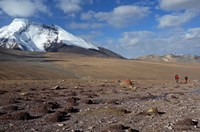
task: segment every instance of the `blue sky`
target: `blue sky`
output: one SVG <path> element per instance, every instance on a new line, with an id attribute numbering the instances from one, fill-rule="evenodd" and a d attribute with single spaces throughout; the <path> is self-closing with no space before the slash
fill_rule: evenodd
<path id="1" fill-rule="evenodd" d="M 107 48 L 116 52 L 128 58 L 136 57 L 151 54 L 160 54 L 160 55 L 173 53 L 182 54 L 193 54 L 200 55 L 200 0 L 0 0 L 0 27 L 7 25 L 15 18 L 26 18 L 32 21 L 40 23 L 58 25 L 75 35 L 79 36 L 91 42 L 95 45 Z"/>

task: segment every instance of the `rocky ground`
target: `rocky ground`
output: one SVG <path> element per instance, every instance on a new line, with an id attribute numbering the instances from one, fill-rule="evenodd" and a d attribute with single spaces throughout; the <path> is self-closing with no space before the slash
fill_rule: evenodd
<path id="1" fill-rule="evenodd" d="M 9 132 L 13 131 L 22 132 L 57 132 L 61 131 L 78 132 L 99 132 L 103 131 L 118 132 L 144 132 L 193 131 L 200 131 L 198 123 L 200 116 L 200 80 L 192 80 L 186 84 L 182 82 L 178 83 L 174 81 L 144 80 L 132 80 L 133 85 L 129 84 L 122 84 L 117 80 L 77 80 L 34 81 L 0 81 L 0 132 Z"/>

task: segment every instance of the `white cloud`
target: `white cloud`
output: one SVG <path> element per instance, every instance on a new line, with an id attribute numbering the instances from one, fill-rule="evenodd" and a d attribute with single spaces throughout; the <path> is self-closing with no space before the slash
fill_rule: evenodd
<path id="1" fill-rule="evenodd" d="M 81 20 L 89 20 L 94 19 L 95 13 L 94 11 L 90 11 L 82 13 L 80 17 L 81 17 Z"/>
<path id="2" fill-rule="evenodd" d="M 58 7 L 65 13 L 74 13 L 78 12 L 82 10 L 82 8 L 80 4 L 81 4 L 81 0 L 59 0 L 58 3 Z"/>
<path id="3" fill-rule="evenodd" d="M 192 28 L 188 30 L 179 29 L 173 30 L 166 32 L 160 32 L 142 31 L 126 32 L 122 33 L 121 38 L 112 42 L 112 46 L 110 43 L 106 44 L 111 46 L 108 48 L 119 53 L 129 58 L 135 57 L 152 54 L 160 54 L 160 55 L 173 53 L 184 54 L 193 54 L 200 55 L 200 42 L 199 44 L 200 38 L 200 28 Z"/>
<path id="4" fill-rule="evenodd" d="M 173 10 L 188 9 L 200 9 L 200 0 L 160 0 L 160 6 L 162 9 L 169 10 Z"/>
<path id="5" fill-rule="evenodd" d="M 105 22 L 109 24 L 114 27 L 120 28 L 131 24 L 131 25 L 136 23 L 139 19 L 143 18 L 148 15 L 149 15 L 150 11 L 148 7 L 144 7 L 132 5 L 127 5 L 123 6 L 119 6 L 113 9 L 113 11 L 109 12 L 98 12 L 90 11 L 82 13 L 80 17 L 82 19 L 80 20 L 88 21 L 92 21 L 97 23 L 100 22 Z"/>
<path id="6" fill-rule="evenodd" d="M 101 32 L 95 31 L 91 31 L 91 32 L 84 34 L 80 35 L 81 38 L 83 38 L 88 41 L 94 43 L 92 44 L 96 44 L 98 42 L 96 41 L 95 40 L 95 39 L 100 37 L 102 34 Z"/>
<path id="7" fill-rule="evenodd" d="M 200 28 L 193 28 L 191 29 L 190 29 L 185 33 L 184 37 L 187 41 L 188 40 L 191 39 L 189 40 L 194 39 L 200 39 Z M 200 46 L 200 45 L 199 44 L 199 46 Z"/>
<path id="8" fill-rule="evenodd" d="M 131 47 L 140 43 L 140 41 L 145 39 L 153 37 L 153 33 L 148 31 L 140 31 L 136 32 L 125 32 L 122 34 L 122 38 L 119 39 L 119 41 L 121 44 L 125 44 L 127 48 Z"/>
<path id="9" fill-rule="evenodd" d="M 176 14 L 166 15 L 162 16 L 157 18 L 157 20 L 159 23 L 158 27 L 161 28 L 170 27 L 174 27 L 179 26 L 189 21 L 193 18 L 197 16 L 199 14 L 194 10 L 188 10 L 183 13 Z"/>
<path id="10" fill-rule="evenodd" d="M 137 20 L 142 18 L 146 16 L 150 13 L 150 11 L 148 7 L 143 7 L 132 5 L 126 5 L 124 6 L 119 6 L 115 8 L 114 8 L 112 12 L 99 12 L 95 14 L 95 17 L 100 21 L 104 21 L 108 23 L 112 26 L 117 27 L 122 27 L 128 24 L 132 24 L 136 22 Z"/>
<path id="11" fill-rule="evenodd" d="M 58 8 L 60 8 L 63 12 L 67 14 L 80 12 L 82 9 L 82 4 L 87 4 L 85 3 L 89 4 L 93 4 L 93 0 L 83 0 L 85 1 L 81 0 L 58 0 L 58 5 L 57 3 Z"/>
<path id="12" fill-rule="evenodd" d="M 104 26 L 104 24 L 100 23 L 81 23 L 74 22 L 70 23 L 68 27 L 72 29 L 96 29 L 100 28 Z"/>
<path id="13" fill-rule="evenodd" d="M 48 12 L 47 6 L 42 2 L 44 2 L 43 0 L 39 1 L 29 0 L 1 0 L 0 3 L 0 9 L 8 15 L 14 17 L 29 17 L 34 15 L 40 12 L 50 14 L 50 12 Z"/>
<path id="14" fill-rule="evenodd" d="M 186 23 L 191 20 L 191 19 L 200 15 L 200 0 L 160 0 L 159 3 L 160 8 L 167 11 L 172 11 L 172 13 L 167 15 L 162 16 L 158 18 L 157 19 L 159 23 L 158 27 L 162 28 L 167 27 L 172 27 L 181 26 L 181 25 Z"/>

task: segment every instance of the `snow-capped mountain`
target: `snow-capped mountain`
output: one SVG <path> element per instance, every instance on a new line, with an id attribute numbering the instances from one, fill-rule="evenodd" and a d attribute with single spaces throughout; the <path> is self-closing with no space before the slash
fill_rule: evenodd
<path id="1" fill-rule="evenodd" d="M 80 54 L 92 56 L 108 57 L 112 57 L 123 58 L 123 57 L 107 49 L 101 47 L 97 47 L 83 39 L 72 34 L 66 31 L 60 27 L 55 25 L 46 25 L 33 22 L 30 21 L 26 19 L 14 19 L 10 25 L 0 28 L 0 48 L 13 49 L 28 51 L 51 52 L 63 52 Z"/>
<path id="2" fill-rule="evenodd" d="M 0 30 L 0 47 L 2 47 L 12 49 L 16 49 L 17 48 L 22 50 L 33 51 L 43 51 L 43 52 L 53 44 L 58 43 L 63 43 L 63 44 L 76 46 L 87 49 L 93 49 L 98 50 L 98 47 L 95 46 L 79 37 L 75 36 L 61 28 L 61 27 L 54 25 L 47 25 L 35 23 L 25 19 L 14 19 L 10 25 L 2 27 Z"/>

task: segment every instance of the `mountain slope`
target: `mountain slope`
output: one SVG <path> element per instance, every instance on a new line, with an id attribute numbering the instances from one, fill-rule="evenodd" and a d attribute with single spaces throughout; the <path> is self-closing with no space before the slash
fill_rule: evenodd
<path id="1" fill-rule="evenodd" d="M 55 25 L 47 25 L 35 23 L 25 19 L 14 19 L 12 23 L 10 25 L 2 27 L 0 30 L 0 47 L 6 48 L 9 49 L 15 49 L 29 51 L 35 51 L 44 52 L 48 51 L 55 52 L 65 52 L 81 54 L 88 55 L 100 56 L 109 57 L 117 57 L 121 58 L 123 57 L 113 52 L 103 48 L 97 47 L 81 38 L 73 35 L 60 27 Z"/>

